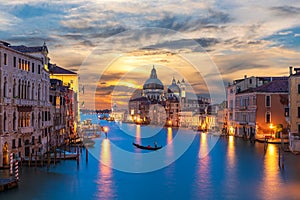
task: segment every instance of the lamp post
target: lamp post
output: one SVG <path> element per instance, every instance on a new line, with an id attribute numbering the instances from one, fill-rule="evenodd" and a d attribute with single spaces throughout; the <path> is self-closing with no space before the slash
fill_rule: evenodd
<path id="1" fill-rule="evenodd" d="M 103 130 L 105 134 L 107 140 L 107 134 L 109 130 L 110 129 L 106 126 L 102 128 L 104 129 Z"/>

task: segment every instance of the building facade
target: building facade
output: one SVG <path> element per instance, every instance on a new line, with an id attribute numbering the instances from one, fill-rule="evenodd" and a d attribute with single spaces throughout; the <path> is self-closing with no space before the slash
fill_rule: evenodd
<path id="1" fill-rule="evenodd" d="M 61 80 L 62 82 L 62 86 L 64 86 L 68 88 L 69 94 L 71 90 L 72 92 L 72 98 L 69 99 L 72 103 L 72 114 L 74 118 L 73 123 L 73 131 L 71 131 L 75 134 L 70 136 L 75 137 L 77 137 L 76 132 L 77 134 L 77 127 L 80 120 L 79 98 L 78 76 L 78 74 L 72 71 L 63 68 L 54 64 L 48 63 L 49 67 L 50 78 L 53 79 Z"/>
<path id="2" fill-rule="evenodd" d="M 0 167 L 8 166 L 9 162 L 8 154 L 13 153 L 16 158 L 25 158 L 30 156 L 44 153 L 48 144 L 48 137 L 51 131 L 52 124 L 50 111 L 51 107 L 49 100 L 49 91 L 50 85 L 49 74 L 44 67 L 44 57 L 37 57 L 30 54 L 38 49 L 43 49 L 47 54 L 47 50 L 44 46 L 40 47 L 34 47 L 27 49 L 27 47 L 17 48 L 5 42 L 0 42 L 0 129 Z"/>
<path id="3" fill-rule="evenodd" d="M 241 116 L 240 105 L 238 109 L 237 108 L 237 98 L 237 94 L 240 94 L 247 90 L 256 88 L 268 83 L 272 82 L 274 80 L 279 80 L 286 79 L 286 77 L 253 77 L 255 76 L 248 77 L 245 75 L 243 79 L 240 79 L 234 80 L 232 84 L 228 84 L 227 89 L 227 112 L 225 115 L 227 120 L 226 125 L 227 123 L 227 130 L 229 134 L 234 135 L 240 135 L 239 128 L 240 130 L 241 125 L 236 123 L 237 122 L 236 118 L 240 118 L 242 117 L 240 116 L 236 116 L 238 111 Z M 240 104 L 243 109 L 243 103 L 244 102 L 240 103 Z M 242 99 L 244 98 L 242 97 L 238 97 Z"/>
<path id="4" fill-rule="evenodd" d="M 274 80 L 256 88 L 251 88 L 240 93 L 236 94 L 235 111 L 235 134 L 239 136 L 246 136 L 248 137 L 252 134 L 257 136 L 255 137 L 263 137 L 268 136 L 275 137 L 276 129 L 277 126 L 281 126 L 287 128 L 288 124 L 286 120 L 284 115 L 285 109 L 288 105 L 288 81 L 287 77 L 283 77 L 280 79 Z"/>

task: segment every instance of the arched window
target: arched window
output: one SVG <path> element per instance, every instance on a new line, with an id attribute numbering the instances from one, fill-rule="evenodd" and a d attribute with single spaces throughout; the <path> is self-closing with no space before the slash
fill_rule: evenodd
<path id="1" fill-rule="evenodd" d="M 30 82 L 28 80 L 27 87 L 27 95 L 26 99 L 30 99 Z"/>
<path id="2" fill-rule="evenodd" d="M 34 127 L 34 112 L 32 112 L 31 121 L 31 126 Z"/>
<path id="3" fill-rule="evenodd" d="M 266 112 L 265 117 L 265 122 L 267 123 L 271 123 L 271 112 L 267 111 L 269 112 Z"/>
<path id="4" fill-rule="evenodd" d="M 16 79 L 14 79 L 13 84 L 13 98 L 16 97 L 16 88 L 17 90 L 16 86 L 17 88 L 16 83 Z"/>
<path id="5" fill-rule="evenodd" d="M 32 83 L 32 89 L 31 87 L 32 90 L 31 99 L 34 100 L 34 83 Z"/>
<path id="6" fill-rule="evenodd" d="M 6 97 L 7 97 L 7 79 L 5 76 L 4 80 L 4 84 L 3 88 L 4 86 L 3 91 L 3 96 Z"/>
<path id="7" fill-rule="evenodd" d="M 40 83 L 38 86 L 38 100 L 40 100 L 40 96 L 41 90 Z"/>
<path id="8" fill-rule="evenodd" d="M 18 85 L 18 98 L 21 98 L 21 80 L 19 78 Z"/>
<path id="9" fill-rule="evenodd" d="M 16 112 L 14 112 L 13 115 L 13 130 L 16 130 L 18 128 L 16 127 L 17 121 Z"/>
<path id="10" fill-rule="evenodd" d="M 39 111 L 38 122 L 38 126 L 40 129 L 41 125 L 41 113 Z"/>
<path id="11" fill-rule="evenodd" d="M 23 99 L 24 97 L 24 81 L 22 81 L 21 84 L 21 97 L 19 98 Z"/>
<path id="12" fill-rule="evenodd" d="M 7 129 L 7 119 L 6 112 L 4 112 L 4 116 L 3 120 L 4 118 L 3 123 L 3 130 L 6 131 Z"/>

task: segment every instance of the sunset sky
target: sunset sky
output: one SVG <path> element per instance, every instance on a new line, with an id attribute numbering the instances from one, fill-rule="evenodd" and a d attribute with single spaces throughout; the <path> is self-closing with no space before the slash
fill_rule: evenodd
<path id="1" fill-rule="evenodd" d="M 246 75 L 251 76 L 288 76 L 288 66 L 298 66 L 300 58 L 300 1 L 292 0 L 279 1 L 275 0 L 258 1 L 216 0 L 197 1 L 191 0 L 180 1 L 176 0 L 148 1 L 134 0 L 128 2 L 124 0 L 81 1 L 77 0 L 64 1 L 16 0 L 11 1 L 0 0 L 0 40 L 5 40 L 14 45 L 24 44 L 29 46 L 42 45 L 45 40 L 50 53 L 51 62 L 79 73 L 81 84 L 85 89 L 85 94 L 80 96 L 80 101 L 85 103 L 85 108 L 107 108 L 115 101 L 121 106 L 137 88 L 141 88 L 145 80 L 149 77 L 152 66 L 156 67 L 158 76 L 165 85 L 170 84 L 173 76 L 177 79 L 185 79 L 195 93 L 207 93 L 216 92 L 216 102 L 223 97 L 224 90 L 218 83 L 226 84 L 232 80 L 242 78 Z"/>

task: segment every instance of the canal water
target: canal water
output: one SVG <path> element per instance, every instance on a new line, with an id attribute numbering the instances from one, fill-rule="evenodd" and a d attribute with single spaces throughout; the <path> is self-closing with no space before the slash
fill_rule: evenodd
<path id="1" fill-rule="evenodd" d="M 21 167 L 19 188 L 0 193 L 0 200 L 20 199 L 25 200 L 53 199 L 51 200 L 68 199 L 147 199 L 151 200 L 156 199 L 300 199 L 299 189 L 300 183 L 300 156 L 289 153 L 284 153 L 284 171 L 278 167 L 278 145 L 269 144 L 266 151 L 264 151 L 264 144 L 258 143 L 252 144 L 239 138 L 231 137 L 220 137 L 208 134 L 195 132 L 183 129 L 165 128 L 150 126 L 143 126 L 114 122 L 99 121 L 96 115 L 83 115 L 82 119 L 90 118 L 95 123 L 101 123 L 101 125 L 109 127 L 108 138 L 103 135 L 95 140 L 95 146 L 88 149 L 88 161 L 86 157 L 86 149 L 81 150 L 79 163 L 73 160 L 66 160 L 47 168 L 35 168 Z M 157 151 L 149 151 L 135 148 L 131 142 L 154 146 L 154 142 L 164 147 Z"/>

